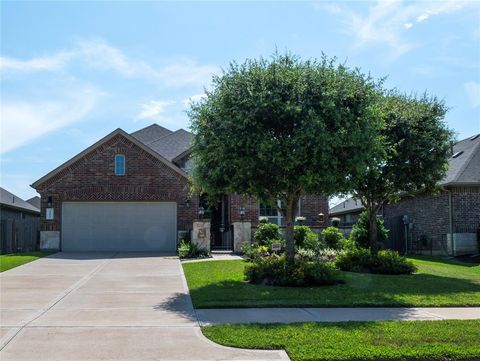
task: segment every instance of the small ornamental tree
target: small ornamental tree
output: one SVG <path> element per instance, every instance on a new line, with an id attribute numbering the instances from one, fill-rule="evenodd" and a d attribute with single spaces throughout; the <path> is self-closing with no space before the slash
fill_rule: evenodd
<path id="1" fill-rule="evenodd" d="M 196 189 L 211 195 L 226 193 L 248 194 L 275 205 L 278 198 L 282 203 L 278 209 L 285 218 L 286 253 L 289 263 L 294 261 L 294 222 L 299 198 L 305 194 L 326 194 L 351 190 L 351 180 L 362 171 L 367 159 L 371 158 L 372 146 L 375 140 L 376 110 L 379 84 L 356 70 L 351 70 L 323 56 L 320 60 L 302 61 L 296 56 L 275 54 L 271 60 L 248 60 L 240 65 L 233 62 L 222 75 L 213 77 L 213 87 L 199 103 L 193 104 L 189 113 L 192 122 L 194 167 L 193 176 Z"/>
<path id="2" fill-rule="evenodd" d="M 444 116 L 447 110 L 443 102 L 425 95 L 420 98 L 407 96 L 392 92 L 383 97 L 379 104 L 382 120 L 382 124 L 378 137 L 380 144 L 374 157 L 371 158 L 363 176 L 354 178 L 357 182 L 355 186 L 354 196 L 362 200 L 368 220 L 368 241 L 372 252 L 376 253 L 378 249 L 377 216 L 383 204 L 397 201 L 403 196 L 415 193 L 433 193 L 437 188 L 437 184 L 444 176 L 448 166 L 448 159 L 451 154 L 451 147 L 453 140 L 452 132 L 448 129 L 443 121 Z"/>

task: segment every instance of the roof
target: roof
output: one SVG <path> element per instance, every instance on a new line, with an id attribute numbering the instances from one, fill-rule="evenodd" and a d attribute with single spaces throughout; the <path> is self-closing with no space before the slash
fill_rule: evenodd
<path id="1" fill-rule="evenodd" d="M 160 138 L 153 142 L 146 144 L 157 152 L 170 161 L 172 161 L 178 156 L 190 149 L 192 145 L 191 146 L 193 137 L 191 133 L 183 129 L 180 129 L 172 133 L 164 136 Z"/>
<path id="2" fill-rule="evenodd" d="M 441 182 L 442 185 L 453 185 L 480 184 L 480 134 L 477 134 L 456 143 L 453 147 L 453 154 L 449 161 L 449 167 L 446 176 Z"/>
<path id="3" fill-rule="evenodd" d="M 36 196 L 35 196 L 25 201 L 37 208 L 40 209 L 41 205 L 41 201 L 40 197 Z"/>
<path id="4" fill-rule="evenodd" d="M 329 214 L 330 216 L 334 216 L 349 213 L 354 213 L 362 211 L 364 207 L 361 201 L 353 198 L 348 198 L 348 199 L 333 207 L 329 210 Z"/>
<path id="5" fill-rule="evenodd" d="M 40 209 L 25 201 L 19 197 L 4 189 L 0 187 L 0 204 L 8 207 L 15 208 L 20 210 L 38 213 L 40 212 Z"/>
<path id="6" fill-rule="evenodd" d="M 157 124 L 153 124 L 132 133 L 130 134 L 143 143 L 147 144 L 159 139 L 160 138 L 172 133 L 169 129 L 164 128 Z"/>
<path id="7" fill-rule="evenodd" d="M 31 186 L 35 189 L 44 182 L 81 159 L 89 153 L 96 149 L 97 147 L 113 138 L 118 135 L 120 135 L 124 137 L 145 151 L 161 161 L 167 166 L 182 176 L 188 179 L 188 174 L 168 160 L 152 148 L 148 146 L 123 130 L 118 128 L 112 132 L 72 158 L 44 176 L 35 182 Z"/>

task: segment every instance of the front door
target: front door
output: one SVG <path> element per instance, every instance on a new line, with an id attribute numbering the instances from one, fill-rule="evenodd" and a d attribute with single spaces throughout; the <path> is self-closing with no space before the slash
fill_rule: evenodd
<path id="1" fill-rule="evenodd" d="M 211 250 L 233 250 L 233 234 L 232 227 L 230 223 L 229 212 L 229 199 L 228 195 L 223 195 L 215 206 L 211 207 Z"/>

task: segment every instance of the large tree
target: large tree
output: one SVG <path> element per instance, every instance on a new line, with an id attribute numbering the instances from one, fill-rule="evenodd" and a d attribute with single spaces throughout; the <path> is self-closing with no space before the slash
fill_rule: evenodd
<path id="1" fill-rule="evenodd" d="M 371 158 L 363 176 L 355 178 L 356 182 L 354 194 L 364 205 L 369 219 L 368 234 L 369 244 L 373 253 L 377 253 L 377 226 L 376 217 L 381 208 L 385 204 L 398 201 L 402 197 L 420 193 L 435 193 L 438 189 L 437 184 L 444 176 L 447 169 L 453 138 L 452 132 L 448 129 L 443 120 L 447 110 L 445 104 L 433 97 L 423 96 L 419 98 L 414 96 L 407 96 L 392 90 L 380 99 L 379 106 L 381 117 L 381 125 L 378 136 L 378 148 L 375 156 Z"/>
<path id="2" fill-rule="evenodd" d="M 285 219 L 286 251 L 289 261 L 293 261 L 294 253 L 293 227 L 299 199 L 303 194 L 326 194 L 351 190 L 351 182 L 363 169 L 371 155 L 377 121 L 377 105 L 379 84 L 360 72 L 337 64 L 334 59 L 302 60 L 295 56 L 275 54 L 271 59 L 248 60 L 241 65 L 233 63 L 219 76 L 214 76 L 212 90 L 207 92 L 203 100 L 193 105 L 189 113 L 194 135 L 194 183 L 203 191 L 211 195 L 231 192 L 255 196 L 261 200 L 273 204 L 279 199 L 282 205 L 279 209 Z"/>

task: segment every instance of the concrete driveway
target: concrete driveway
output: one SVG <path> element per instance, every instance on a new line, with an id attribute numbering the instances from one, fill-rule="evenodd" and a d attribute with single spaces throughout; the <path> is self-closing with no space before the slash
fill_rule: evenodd
<path id="1" fill-rule="evenodd" d="M 193 309 L 180 262 L 177 257 L 147 254 L 78 253 L 58 253 L 0 274 L 1 308 L 0 359 L 4 361 L 11 360 L 223 360 L 284 360 L 289 358 L 284 351 L 257 351 L 236 349 L 220 346 L 206 339 L 201 333 L 196 315 Z"/>

